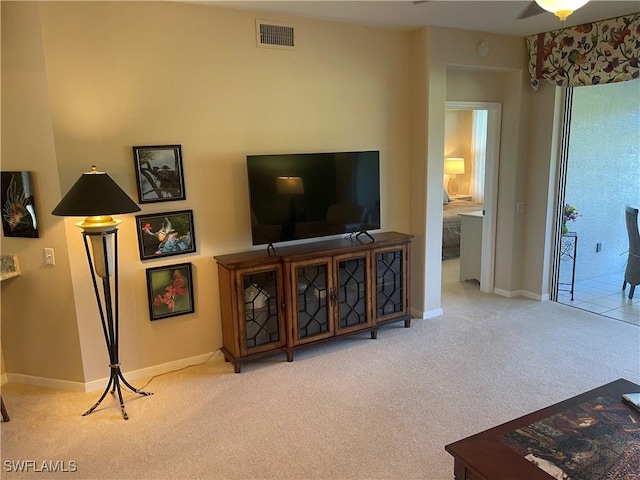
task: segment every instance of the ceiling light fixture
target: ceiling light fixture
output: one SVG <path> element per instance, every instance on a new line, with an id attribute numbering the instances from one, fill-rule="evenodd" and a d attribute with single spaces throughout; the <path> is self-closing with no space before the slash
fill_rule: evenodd
<path id="1" fill-rule="evenodd" d="M 550 12 L 557 16 L 561 21 L 565 21 L 568 16 L 578 9 L 585 5 L 590 0 L 534 0 L 538 5 L 545 10 Z"/>

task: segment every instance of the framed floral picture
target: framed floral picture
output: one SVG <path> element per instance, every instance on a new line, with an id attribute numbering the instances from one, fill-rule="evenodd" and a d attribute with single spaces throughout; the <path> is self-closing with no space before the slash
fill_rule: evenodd
<path id="1" fill-rule="evenodd" d="M 1 187 L 2 221 L 3 232 L 5 237 L 14 237 L 37 238 L 39 237 L 36 218 L 34 194 L 31 177 L 31 172 L 27 171 L 3 171 L 1 174 Z"/>
<path id="2" fill-rule="evenodd" d="M 148 297 L 149 302 L 150 320 L 156 320 L 195 312 L 194 308 L 192 274 L 192 263 L 187 263 L 146 269 Z"/>
<path id="3" fill-rule="evenodd" d="M 181 145 L 165 145 L 163 146 L 134 146 L 133 151 L 138 194 L 140 204 L 186 199 L 182 162 L 182 154 Z"/>
<path id="4" fill-rule="evenodd" d="M 136 224 L 140 256 L 141 260 L 196 252 L 195 234 L 192 209 L 174 212 L 140 215 L 136 216 Z"/>

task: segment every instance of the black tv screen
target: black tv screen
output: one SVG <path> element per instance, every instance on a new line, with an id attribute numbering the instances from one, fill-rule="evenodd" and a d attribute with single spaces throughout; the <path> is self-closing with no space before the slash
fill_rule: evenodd
<path id="1" fill-rule="evenodd" d="M 308 238 L 380 229 L 380 186 L 379 151 L 354 152 L 253 155 L 247 155 L 247 169 L 250 200 L 252 240 L 254 245 L 266 244 Z"/>

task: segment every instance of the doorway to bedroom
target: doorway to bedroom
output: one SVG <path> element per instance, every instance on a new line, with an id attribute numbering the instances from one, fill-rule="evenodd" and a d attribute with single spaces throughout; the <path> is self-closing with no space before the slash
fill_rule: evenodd
<path id="1" fill-rule="evenodd" d="M 478 281 L 482 292 L 492 292 L 494 282 L 495 235 L 500 127 L 501 104 L 490 102 L 446 102 L 445 119 L 445 138 L 443 191 L 442 261 L 458 262 L 456 269 L 461 281 L 472 280 Z M 463 255 L 465 264 L 470 261 L 472 274 L 467 273 L 467 265 L 463 265 L 464 279 L 460 275 L 460 266 L 461 223 L 466 214 L 480 216 L 481 229 L 474 229 L 477 238 L 465 238 L 463 245 L 472 245 L 471 249 L 465 249 Z"/>

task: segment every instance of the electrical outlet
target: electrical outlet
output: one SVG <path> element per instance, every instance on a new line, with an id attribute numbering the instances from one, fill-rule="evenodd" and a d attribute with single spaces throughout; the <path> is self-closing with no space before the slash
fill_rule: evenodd
<path id="1" fill-rule="evenodd" d="M 52 248 L 44 248 L 44 263 L 48 265 L 55 265 L 55 260 L 54 249 Z"/>
<path id="2" fill-rule="evenodd" d="M 519 214 L 525 213 L 525 202 L 518 202 L 516 208 L 516 212 Z"/>

